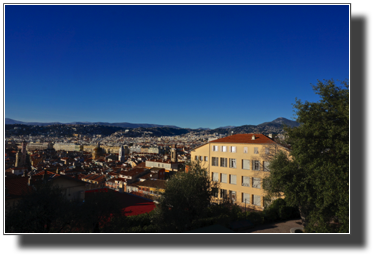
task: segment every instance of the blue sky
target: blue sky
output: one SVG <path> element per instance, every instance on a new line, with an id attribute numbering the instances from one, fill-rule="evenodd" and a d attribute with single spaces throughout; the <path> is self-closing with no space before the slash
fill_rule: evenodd
<path id="1" fill-rule="evenodd" d="M 280 117 L 293 118 L 293 104 L 296 98 L 315 102 L 319 99 L 310 86 L 324 79 L 344 80 L 349 78 L 349 5 L 331 5 L 255 5 L 173 6 L 161 5 L 85 6 L 57 5 L 5 5 L 5 117 L 23 121 L 62 122 L 85 121 L 148 123 L 194 128 L 203 127 L 213 128 L 230 125 L 237 126 L 248 124 L 256 125 Z"/>

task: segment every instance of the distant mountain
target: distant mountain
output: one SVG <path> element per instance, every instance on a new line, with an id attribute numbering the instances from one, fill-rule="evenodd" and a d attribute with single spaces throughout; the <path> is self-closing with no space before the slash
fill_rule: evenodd
<path id="1" fill-rule="evenodd" d="M 38 122 L 26 122 L 15 120 L 9 118 L 5 118 L 5 124 L 15 124 L 32 125 L 39 125 L 43 126 L 44 125 L 61 124 L 60 122 L 52 122 L 48 123 Z"/>
<path id="2" fill-rule="evenodd" d="M 125 122 L 119 123 L 98 122 L 73 122 L 69 123 L 51 122 L 26 122 L 15 120 L 9 118 L 5 118 L 5 124 L 15 124 L 34 125 L 38 125 L 43 126 L 57 124 L 66 124 L 87 125 L 96 125 L 113 126 L 125 128 L 134 128 L 141 127 L 146 128 L 159 127 L 163 127 L 178 128 L 180 127 L 168 125 L 147 124 L 141 124 L 129 123 Z"/>
<path id="3" fill-rule="evenodd" d="M 270 125 L 277 124 L 286 125 L 290 127 L 296 127 L 300 125 L 301 124 L 295 121 L 291 120 L 281 117 L 278 118 L 270 122 L 265 122 L 259 125 Z"/>
<path id="4" fill-rule="evenodd" d="M 265 122 L 258 125 L 246 125 L 235 127 L 237 126 L 227 126 L 214 129 L 205 128 L 191 129 L 192 130 L 206 130 L 211 133 L 228 134 L 229 136 L 232 132 L 236 134 L 247 133 L 283 133 L 283 125 L 286 125 L 290 127 L 295 127 L 300 126 L 298 122 L 281 117 L 280 117 L 270 122 Z M 123 128 L 144 128 L 148 129 L 155 128 L 168 128 L 181 129 L 180 127 L 168 125 L 144 124 L 139 124 L 124 122 L 119 123 L 97 122 L 73 122 L 69 123 L 51 122 L 47 123 L 41 122 L 24 122 L 7 118 L 5 118 L 5 124 L 10 124 L 37 125 L 44 126 L 48 125 L 61 124 L 92 125 L 111 126 Z M 160 135 L 164 134 L 171 135 L 176 135 L 183 132 L 182 131 L 164 130 L 151 130 L 148 132 L 152 132 L 156 135 Z M 186 129 L 186 131 L 190 131 L 190 129 Z"/>
<path id="5" fill-rule="evenodd" d="M 294 127 L 299 126 L 299 123 L 282 117 L 281 117 L 269 122 L 265 122 L 261 124 L 257 125 L 246 125 L 235 127 L 228 126 L 228 127 L 213 129 L 215 130 L 211 130 L 211 132 L 216 133 L 223 134 L 227 133 L 229 136 L 232 132 L 236 134 L 249 133 L 282 133 L 283 131 L 283 126 L 284 124 L 290 127 Z"/>
<path id="6" fill-rule="evenodd" d="M 217 128 L 219 129 L 228 129 L 236 127 L 234 126 L 226 126 L 222 127 Z"/>

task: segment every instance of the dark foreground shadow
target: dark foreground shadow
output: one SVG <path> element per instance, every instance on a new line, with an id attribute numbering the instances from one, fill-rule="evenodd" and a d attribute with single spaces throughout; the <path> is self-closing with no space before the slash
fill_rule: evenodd
<path id="1" fill-rule="evenodd" d="M 239 231 L 238 233 L 286 233 L 290 233 L 290 229 L 293 228 L 304 228 L 300 219 L 295 219 L 293 220 L 289 220 L 287 221 L 268 224 L 256 226 L 243 231 Z"/>

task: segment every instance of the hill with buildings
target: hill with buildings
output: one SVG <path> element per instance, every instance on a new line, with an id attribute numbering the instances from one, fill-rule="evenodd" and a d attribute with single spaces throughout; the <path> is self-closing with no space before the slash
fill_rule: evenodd
<path id="1" fill-rule="evenodd" d="M 125 128 L 135 128 L 140 127 L 144 128 L 159 127 L 165 127 L 180 128 L 176 126 L 167 125 L 147 124 L 146 123 L 142 124 L 131 123 L 125 122 L 114 123 L 102 122 L 73 122 L 69 123 L 51 122 L 25 122 L 12 119 L 8 118 L 5 118 L 5 124 L 13 124 L 34 125 L 44 126 L 55 125 L 92 125 L 107 126 L 111 126 Z"/>
<path id="2" fill-rule="evenodd" d="M 33 135 L 66 136 L 86 135 L 90 136 L 95 135 L 108 136 L 113 134 L 125 137 L 140 137 L 147 136 L 151 137 L 172 136 L 184 135 L 190 132 L 207 133 L 211 134 L 216 133 L 225 135 L 251 133 L 261 133 L 265 134 L 270 133 L 278 134 L 283 132 L 283 125 L 286 125 L 290 127 L 296 127 L 300 123 L 281 117 L 269 122 L 265 122 L 258 125 L 245 125 L 236 127 L 232 126 L 222 127 L 214 129 L 201 128 L 197 129 L 181 128 L 174 126 L 160 126 L 152 124 L 145 124 L 146 126 L 130 128 L 131 123 L 103 123 L 105 122 L 87 123 L 78 122 L 75 124 L 65 124 L 57 123 L 53 124 L 45 123 L 36 123 L 20 122 L 24 124 L 19 124 L 18 121 L 6 118 L 5 130 L 7 136 L 12 135 Z M 133 124 L 137 125 L 141 124 Z"/>

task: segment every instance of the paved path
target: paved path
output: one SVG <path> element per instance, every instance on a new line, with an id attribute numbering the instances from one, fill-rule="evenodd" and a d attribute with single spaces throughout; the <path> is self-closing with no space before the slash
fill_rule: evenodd
<path id="1" fill-rule="evenodd" d="M 259 226 L 249 229 L 237 232 L 238 233 L 290 233 L 290 229 L 294 227 L 303 227 L 302 222 L 301 224 L 301 219 L 297 219 L 295 220 L 291 220 L 289 221 L 276 223 L 263 225 Z"/>

